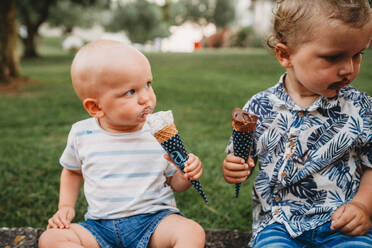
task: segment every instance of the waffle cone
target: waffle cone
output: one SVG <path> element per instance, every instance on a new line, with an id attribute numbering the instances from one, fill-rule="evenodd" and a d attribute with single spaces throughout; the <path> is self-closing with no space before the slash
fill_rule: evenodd
<path id="1" fill-rule="evenodd" d="M 159 131 L 154 134 L 154 136 L 157 140 L 159 143 L 163 143 L 165 141 L 169 139 L 178 133 L 178 131 L 175 125 L 176 124 L 169 124 L 171 125 L 167 125 L 164 127 Z"/>

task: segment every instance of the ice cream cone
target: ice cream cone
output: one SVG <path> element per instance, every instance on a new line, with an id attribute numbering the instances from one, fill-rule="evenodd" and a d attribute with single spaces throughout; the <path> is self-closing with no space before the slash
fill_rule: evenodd
<path id="1" fill-rule="evenodd" d="M 249 113 L 238 108 L 234 108 L 232 115 L 232 125 L 233 129 L 232 133 L 233 139 L 233 145 L 234 155 L 243 158 L 246 162 L 248 159 L 253 141 L 253 134 L 256 127 L 256 123 L 258 118 L 258 116 Z M 235 187 L 235 193 L 236 199 L 239 195 L 240 189 L 240 182 Z"/>
<path id="2" fill-rule="evenodd" d="M 153 126 L 157 126 L 152 130 L 156 130 L 153 132 L 154 136 L 163 148 L 169 155 L 180 170 L 184 173 L 184 164 L 188 159 L 189 157 L 182 140 L 178 133 L 178 130 L 173 122 L 173 118 L 170 111 L 171 121 L 167 120 L 167 121 L 161 120 L 165 123 L 159 124 L 157 123 Z M 190 180 L 189 180 L 193 186 L 199 193 L 206 203 L 209 203 L 206 196 L 199 181 L 197 180 Z M 161 125 L 164 126 L 159 130 L 158 130 Z M 169 116 L 168 112 L 165 116 Z M 164 115 L 161 112 L 160 115 Z M 154 119 L 157 119 L 156 115 L 155 117 Z M 154 116 L 149 117 L 153 118 Z M 152 115 L 158 114 L 156 113 Z"/>
<path id="3" fill-rule="evenodd" d="M 173 124 L 169 124 L 164 127 L 159 131 L 154 134 L 155 137 L 159 143 L 163 143 L 165 141 L 169 139 L 175 135 L 178 134 L 178 131 L 175 125 Z"/>

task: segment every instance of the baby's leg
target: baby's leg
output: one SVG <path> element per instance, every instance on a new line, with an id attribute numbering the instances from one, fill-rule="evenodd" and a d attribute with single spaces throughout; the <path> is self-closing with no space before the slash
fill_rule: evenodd
<path id="1" fill-rule="evenodd" d="M 163 219 L 158 225 L 151 237 L 149 244 L 151 248 L 204 248 L 205 242 L 205 233 L 202 227 L 196 222 L 179 215 L 175 214 L 171 214 Z"/>
<path id="2" fill-rule="evenodd" d="M 71 224 L 71 227 L 68 229 L 59 229 L 55 228 L 51 229 L 47 229 L 40 237 L 39 242 L 39 248 L 80 248 L 84 247 L 85 248 L 98 248 L 100 247 L 93 235 L 85 228 L 78 224 Z"/>

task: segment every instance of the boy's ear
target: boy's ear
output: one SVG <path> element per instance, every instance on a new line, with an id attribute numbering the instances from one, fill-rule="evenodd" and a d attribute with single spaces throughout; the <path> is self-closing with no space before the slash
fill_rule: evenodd
<path id="1" fill-rule="evenodd" d="M 278 60 L 281 65 L 285 68 L 289 68 L 291 67 L 290 56 L 290 52 L 288 46 L 282 43 L 278 43 L 275 48 L 275 53 Z"/>
<path id="2" fill-rule="evenodd" d="M 101 118 L 104 116 L 104 112 L 101 109 L 96 99 L 92 98 L 87 98 L 83 100 L 83 105 L 85 109 L 92 117 Z"/>

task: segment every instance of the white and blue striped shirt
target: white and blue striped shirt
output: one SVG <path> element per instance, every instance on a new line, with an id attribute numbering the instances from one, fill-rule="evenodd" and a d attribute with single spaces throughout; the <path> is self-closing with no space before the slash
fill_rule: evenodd
<path id="1" fill-rule="evenodd" d="M 84 180 L 84 189 L 85 197 L 88 203 L 88 211 L 85 216 L 86 219 L 114 219 L 167 209 L 178 211 L 171 187 L 166 184 L 166 177 L 172 176 L 176 171 L 176 167 L 162 157 L 165 152 L 150 132 L 147 122 L 140 131 L 129 133 L 110 133 L 102 129 L 94 117 L 74 123 L 70 131 L 66 147 L 60 159 L 61 166 L 71 170 L 81 170 Z"/>

